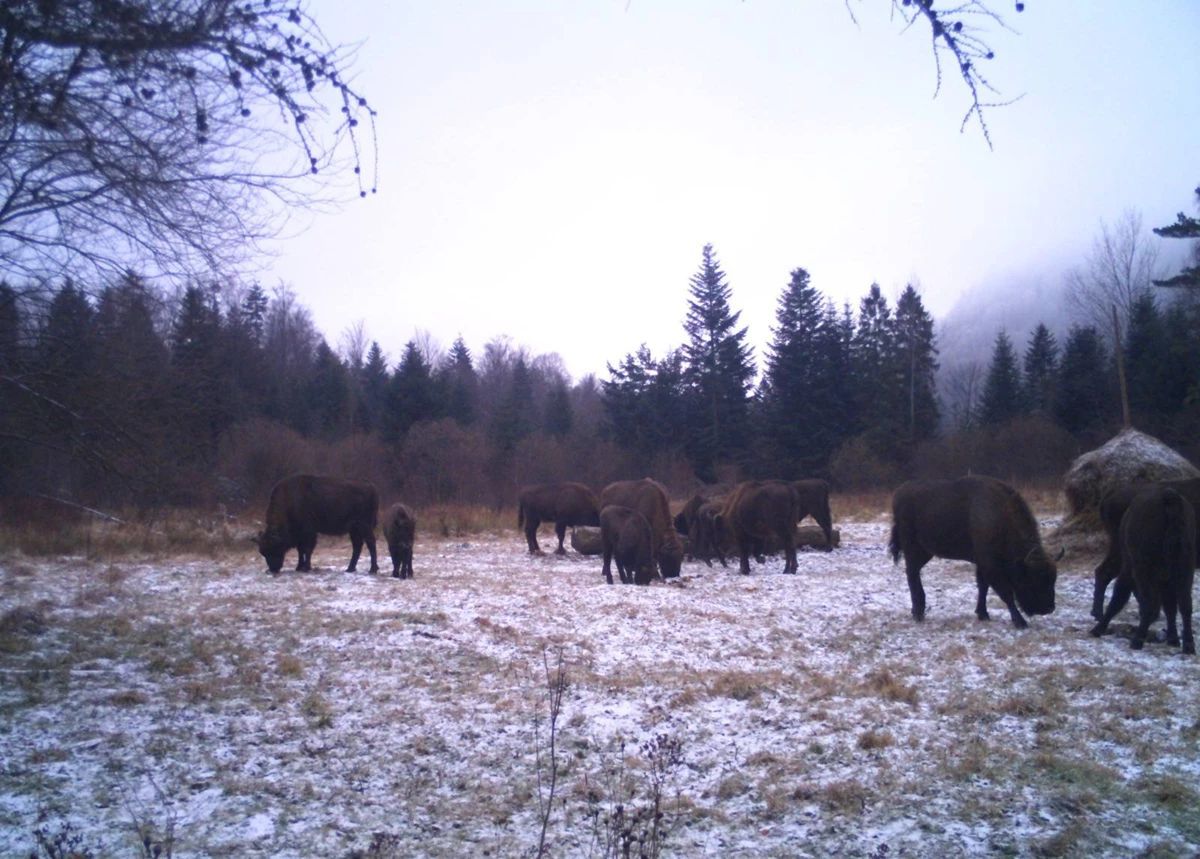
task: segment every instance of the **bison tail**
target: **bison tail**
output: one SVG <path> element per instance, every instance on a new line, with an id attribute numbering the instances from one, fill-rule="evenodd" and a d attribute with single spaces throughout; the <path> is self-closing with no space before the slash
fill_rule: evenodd
<path id="1" fill-rule="evenodd" d="M 899 543 L 898 532 L 897 526 L 894 523 L 890 535 L 888 547 L 894 564 L 899 562 L 901 551 Z"/>
<path id="2" fill-rule="evenodd" d="M 1163 494 L 1163 512 L 1165 520 L 1163 552 L 1169 566 L 1175 568 L 1177 559 L 1181 562 L 1179 566 L 1192 564 L 1192 558 L 1180 558 L 1185 554 L 1184 547 L 1184 541 L 1185 525 L 1183 508 L 1184 500 L 1179 494 L 1173 491 L 1168 491 Z"/>

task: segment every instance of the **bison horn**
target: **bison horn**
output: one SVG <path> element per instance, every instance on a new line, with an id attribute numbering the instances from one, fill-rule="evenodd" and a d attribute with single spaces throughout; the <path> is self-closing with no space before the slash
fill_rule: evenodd
<path id="1" fill-rule="evenodd" d="M 1060 547 L 1060 551 L 1055 558 L 1055 563 L 1060 562 L 1065 555 L 1065 545 L 1064 547 Z"/>

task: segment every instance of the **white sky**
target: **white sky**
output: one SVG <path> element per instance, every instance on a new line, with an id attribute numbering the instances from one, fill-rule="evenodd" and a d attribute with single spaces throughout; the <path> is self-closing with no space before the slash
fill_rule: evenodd
<path id="1" fill-rule="evenodd" d="M 841 0 L 445 0 L 370 4 L 313 0 L 309 8 L 333 42 L 359 42 L 355 82 L 379 111 L 380 191 L 335 213 L 315 215 L 310 230 L 284 243 L 265 280 L 290 283 L 332 345 L 359 319 L 394 361 L 417 329 L 427 330 L 446 348 L 460 332 L 474 353 L 499 334 L 538 353 L 558 352 L 574 377 L 604 369 L 644 342 L 657 354 L 682 342 L 688 280 L 699 266 L 702 244 L 712 241 L 760 359 L 790 269 L 804 266 L 825 295 L 856 305 L 873 280 L 893 299 L 908 281 L 917 282 L 928 310 L 942 318 L 962 294 L 983 284 L 1058 279 L 1086 253 L 1100 224 L 1133 206 L 1150 228 L 1192 209 L 1192 190 L 1200 181 L 1200 3 L 1195 0 L 1030 0 L 1019 15 L 1009 0 L 990 3 L 1020 35 L 994 29 L 989 77 L 1004 98 L 1025 97 L 988 113 L 994 152 L 974 124 L 959 133 L 969 94 L 950 68 L 939 97 L 926 28 L 902 34 L 886 0 L 851 0 L 857 27 Z"/>

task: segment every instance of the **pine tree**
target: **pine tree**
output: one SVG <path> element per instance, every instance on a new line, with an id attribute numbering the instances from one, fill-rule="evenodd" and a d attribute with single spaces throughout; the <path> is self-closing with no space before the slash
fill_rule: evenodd
<path id="1" fill-rule="evenodd" d="M 811 283 L 807 270 L 796 268 L 778 301 L 773 339 L 768 348 L 767 366 L 760 392 L 760 405 L 774 473 L 801 476 L 825 473 L 829 459 L 844 433 L 840 408 L 844 378 L 837 375 L 838 336 L 836 315 Z"/>
<path id="2" fill-rule="evenodd" d="M 1192 252 L 1193 264 L 1185 267 L 1176 275 L 1167 279 L 1154 281 L 1156 286 L 1181 288 L 1200 292 L 1200 221 L 1181 212 L 1177 216 L 1177 221 L 1173 224 L 1153 229 L 1154 233 L 1163 238 L 1179 238 L 1195 242 Z M 1196 187 L 1195 192 L 1198 204 L 1200 202 L 1200 187 Z"/>
<path id="3" fill-rule="evenodd" d="M 403 355 L 393 374 L 388 387 L 387 408 L 383 421 L 384 437 L 392 442 L 401 440 L 411 427 L 418 422 L 437 418 L 437 400 L 431 368 L 415 341 L 409 340 L 406 345 Z"/>
<path id="4" fill-rule="evenodd" d="M 908 400 L 905 395 L 903 380 L 898 371 L 900 365 L 895 324 L 890 307 L 878 284 L 872 284 L 860 303 L 857 323 L 851 341 L 851 389 L 860 432 L 864 433 L 873 452 L 893 461 L 899 458 Z"/>
<path id="5" fill-rule="evenodd" d="M 1096 329 L 1090 326 L 1074 326 L 1068 334 L 1059 368 L 1054 409 L 1057 423 L 1078 438 L 1103 429 L 1109 425 L 1113 401 L 1111 393 L 1112 386 L 1109 359 L 1101 338 Z"/>
<path id="6" fill-rule="evenodd" d="M 446 415 L 465 427 L 475 423 L 477 415 L 477 399 L 478 379 L 469 349 L 460 335 L 455 339 L 443 365 L 442 372 Z"/>
<path id="7" fill-rule="evenodd" d="M 350 432 L 350 410 L 352 399 L 352 391 L 349 371 L 331 347 L 322 338 L 317 347 L 311 372 L 305 388 L 310 411 L 310 433 L 325 441 L 336 441 Z"/>
<path id="8" fill-rule="evenodd" d="M 737 460 L 743 456 L 748 445 L 750 392 L 755 374 L 752 349 L 746 342 L 747 328 L 736 329 L 741 314 L 730 309 L 731 292 L 712 247 L 709 243 L 703 247 L 701 268 L 690 280 L 690 296 L 684 326 L 689 341 L 683 346 L 684 368 L 691 405 L 691 457 L 698 474 L 706 479 L 715 479 L 715 465 L 722 460 Z"/>
<path id="9" fill-rule="evenodd" d="M 904 396 L 907 404 L 904 425 L 906 430 L 905 437 L 910 445 L 932 438 L 936 432 L 940 417 L 936 386 L 937 356 L 933 319 L 926 311 L 919 295 L 913 285 L 907 285 L 896 305 L 895 322 L 897 357 Z"/>
<path id="10" fill-rule="evenodd" d="M 382 419 L 387 407 L 387 392 L 390 376 L 388 370 L 386 357 L 378 343 L 372 340 L 361 372 L 359 383 L 362 399 L 362 407 L 359 413 L 359 428 L 368 432 L 381 430 Z"/>
<path id="11" fill-rule="evenodd" d="M 1123 343 L 1126 376 L 1131 412 L 1135 422 L 1157 434 L 1174 405 L 1170 401 L 1169 387 L 1170 383 L 1169 368 L 1170 345 L 1167 340 L 1166 331 L 1153 294 L 1148 292 L 1140 296 L 1131 308 L 1128 329 Z"/>
<path id="12" fill-rule="evenodd" d="M 549 436 L 562 438 L 569 434 L 573 420 L 569 388 L 562 378 L 555 380 L 547 394 L 543 417 L 543 431 Z"/>
<path id="13" fill-rule="evenodd" d="M 207 462 L 215 452 L 220 433 L 228 423 L 226 388 L 228 377 L 223 373 L 224 363 L 220 314 L 210 294 L 194 284 L 185 290 L 171 332 L 171 384 L 174 402 L 173 413 L 181 447 L 179 456 L 191 462 Z"/>
<path id="14" fill-rule="evenodd" d="M 533 402 L 533 375 L 522 355 L 514 363 L 509 387 L 492 418 L 491 435 L 499 450 L 505 453 L 511 452 L 519 442 L 531 434 L 538 423 Z"/>
<path id="15" fill-rule="evenodd" d="M 987 426 L 999 426 L 1017 417 L 1023 412 L 1022 403 L 1021 384 L 1016 357 L 1011 341 L 1006 332 L 1002 330 L 997 335 L 980 402 L 980 422 Z"/>
<path id="16" fill-rule="evenodd" d="M 1022 394 L 1025 405 L 1032 414 L 1048 417 L 1053 415 L 1055 384 L 1058 367 L 1059 348 L 1055 337 L 1044 324 L 1039 323 L 1032 334 L 1023 359 L 1023 381 Z"/>

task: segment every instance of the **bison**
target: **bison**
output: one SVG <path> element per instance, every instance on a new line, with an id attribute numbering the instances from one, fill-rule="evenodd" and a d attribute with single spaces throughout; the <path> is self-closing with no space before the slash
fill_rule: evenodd
<path id="1" fill-rule="evenodd" d="M 613 504 L 630 508 L 643 515 L 651 528 L 653 554 L 662 578 L 677 577 L 680 573 L 683 557 L 683 547 L 671 516 L 666 490 L 661 484 L 649 478 L 638 480 L 617 481 L 605 487 L 600 496 L 600 508 Z"/>
<path id="2" fill-rule="evenodd" d="M 1094 585 L 1092 615 L 1098 621 L 1104 614 L 1104 596 L 1109 583 L 1119 574 L 1121 567 L 1121 549 L 1119 531 L 1122 518 L 1134 496 L 1148 487 L 1157 485 L 1172 488 L 1191 504 L 1194 510 L 1200 507 L 1200 478 L 1185 479 L 1164 481 L 1157 483 L 1137 483 L 1116 488 L 1106 493 L 1100 504 L 1099 513 L 1102 525 L 1108 538 L 1108 547 L 1106 555 L 1094 572 Z M 1196 566 L 1200 566 L 1200 543 L 1197 547 Z"/>
<path id="3" fill-rule="evenodd" d="M 526 486 L 520 491 L 518 501 L 518 527 L 524 529 L 530 554 L 542 554 L 537 541 L 537 531 L 542 521 L 554 521 L 558 543 L 555 554 L 565 554 L 564 541 L 567 528 L 581 525 L 598 526 L 600 506 L 593 491 L 581 483 L 564 482 Z"/>
<path id="4" fill-rule="evenodd" d="M 1132 649 L 1141 649 L 1161 609 L 1166 613 L 1167 644 L 1179 645 L 1180 641 L 1176 627 L 1176 612 L 1182 615 L 1182 653 L 1195 654 L 1195 647 L 1192 629 L 1192 592 L 1196 554 L 1196 518 L 1193 506 L 1181 492 L 1164 484 L 1146 486 L 1133 495 L 1121 519 L 1118 537 L 1121 565 L 1109 606 L 1091 632 L 1093 636 L 1102 636 L 1114 616 L 1126 605 L 1131 592 L 1136 593 L 1139 609 L 1139 623 L 1131 639 Z"/>
<path id="5" fill-rule="evenodd" d="M 903 553 L 914 619 L 924 620 L 926 601 L 920 575 L 922 567 L 934 557 L 974 562 L 978 595 L 976 614 L 981 621 L 989 618 L 985 598 L 990 586 L 1007 606 L 1014 626 L 1024 629 L 1028 625 L 1017 606 L 1032 615 L 1053 613 L 1055 606 L 1056 560 L 1049 558 L 1040 541 L 1037 523 L 1025 501 L 1014 488 L 998 480 L 975 475 L 952 480 L 916 480 L 902 484 L 893 495 L 893 523 L 889 547 L 895 563 Z"/>
<path id="6" fill-rule="evenodd" d="M 827 481 L 820 479 L 793 480 L 792 485 L 796 489 L 798 500 L 798 511 L 797 522 L 811 515 L 821 529 L 825 537 L 825 551 L 833 551 L 832 519 L 829 499 L 830 487 Z"/>
<path id="7" fill-rule="evenodd" d="M 385 512 L 383 520 L 383 530 L 393 564 L 392 577 L 404 579 L 413 578 L 413 567 L 412 562 L 416 523 L 416 519 L 410 508 L 401 503 L 395 503 Z"/>
<path id="8" fill-rule="evenodd" d="M 613 584 L 611 561 L 615 559 L 621 582 L 647 586 L 655 575 L 651 527 L 643 515 L 627 507 L 613 504 L 603 507 L 600 512 L 601 536 L 603 547 L 603 573 L 608 584 Z"/>
<path id="9" fill-rule="evenodd" d="M 297 571 L 311 571 L 311 555 L 317 541 L 317 535 L 349 535 L 352 545 L 352 555 L 346 571 L 355 571 L 364 541 L 368 545 L 371 559 L 370 573 L 378 571 L 374 529 L 377 521 L 378 495 L 374 486 L 368 482 L 302 474 L 282 479 L 272 489 L 266 513 L 264 530 L 257 535 L 255 540 L 272 573 L 279 573 L 288 550 L 296 547 L 298 554 Z"/>
<path id="10" fill-rule="evenodd" d="M 759 555 L 767 539 L 773 535 L 781 542 L 785 555 L 784 573 L 795 574 L 798 568 L 795 541 L 795 528 L 799 513 L 799 500 L 795 486 L 780 480 L 744 481 L 735 488 L 721 510 L 712 519 L 718 541 L 723 531 L 732 539 L 740 558 L 740 572 L 744 575 L 750 574 L 749 559 L 751 554 Z"/>

